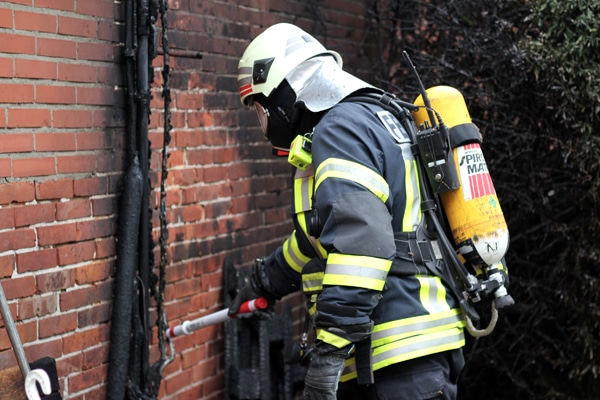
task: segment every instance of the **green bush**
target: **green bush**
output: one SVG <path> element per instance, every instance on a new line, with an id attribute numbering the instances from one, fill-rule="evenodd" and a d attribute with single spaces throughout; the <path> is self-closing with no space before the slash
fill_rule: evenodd
<path id="1" fill-rule="evenodd" d="M 600 398 L 600 363 L 596 360 L 600 350 L 600 225 L 598 210 L 600 191 L 600 2 L 593 0 L 504 0 L 496 2 L 465 1 L 370 0 L 368 6 L 372 48 L 371 59 L 376 60 L 373 71 L 380 83 L 411 102 L 418 93 L 418 86 L 401 55 L 403 49 L 410 54 L 426 87 L 442 84 L 458 87 L 465 95 L 472 118 L 484 135 L 483 149 L 511 234 L 511 243 L 507 258 L 511 278 L 510 291 L 517 303 L 512 309 L 502 311 L 495 332 L 486 338 L 469 339 L 465 352 L 468 362 L 461 381 L 461 398 L 494 400 L 523 399 L 591 400 Z"/>

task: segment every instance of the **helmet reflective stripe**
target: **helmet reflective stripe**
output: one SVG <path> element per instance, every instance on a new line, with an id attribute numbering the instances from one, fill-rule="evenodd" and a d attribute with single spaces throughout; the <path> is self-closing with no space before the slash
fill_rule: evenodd
<path id="1" fill-rule="evenodd" d="M 239 62 L 238 69 L 238 83 L 241 102 L 246 105 L 248 96 L 259 94 L 269 97 L 273 90 L 279 86 L 289 72 L 303 62 L 313 57 L 324 54 L 328 54 L 334 57 L 339 65 L 343 64 L 340 55 L 333 51 L 329 51 L 312 36 L 295 25 L 281 22 L 270 27 L 255 38 L 248 46 Z"/>
<path id="2" fill-rule="evenodd" d="M 240 97 L 244 97 L 248 95 L 248 94 L 252 92 L 252 78 L 251 76 L 252 72 L 252 68 L 245 67 L 239 69 L 239 76 L 246 75 L 248 76 L 243 78 L 239 79 L 238 80 Z"/>

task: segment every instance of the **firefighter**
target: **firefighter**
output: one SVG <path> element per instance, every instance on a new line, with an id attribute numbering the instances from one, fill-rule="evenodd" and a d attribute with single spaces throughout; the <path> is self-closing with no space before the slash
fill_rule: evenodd
<path id="1" fill-rule="evenodd" d="M 304 399 L 456 399 L 458 377 L 464 365 L 463 354 L 465 321 L 457 301 L 443 279 L 425 264 L 430 261 L 442 262 L 427 235 L 414 156 L 406 130 L 396 116 L 383 106 L 371 102 L 351 101 L 358 95 L 384 92 L 344 71 L 340 54 L 327 49 L 312 36 L 295 25 L 283 23 L 271 26 L 250 43 L 239 62 L 238 80 L 241 103 L 255 109 L 264 134 L 272 145 L 274 155 L 287 157 L 294 166 L 292 211 L 295 230 L 279 248 L 266 257 L 255 261 L 250 281 L 231 302 L 230 313 L 234 315 L 243 301 L 261 296 L 272 302 L 300 289 L 306 294 L 308 312 L 315 331 L 315 341 L 304 385 Z"/>

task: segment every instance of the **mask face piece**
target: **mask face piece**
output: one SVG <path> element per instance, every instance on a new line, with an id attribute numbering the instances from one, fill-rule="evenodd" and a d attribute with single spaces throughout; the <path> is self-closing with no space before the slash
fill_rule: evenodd
<path id="1" fill-rule="evenodd" d="M 264 108 L 258 101 L 254 101 L 253 104 L 258 117 L 258 118 L 262 131 L 266 138 L 268 138 L 267 134 L 268 130 L 268 123 L 269 113 L 268 109 Z"/>
<path id="2" fill-rule="evenodd" d="M 255 108 L 261 128 L 266 139 L 270 141 L 273 147 L 273 154 L 279 156 L 287 156 L 291 143 L 296 136 L 299 129 L 300 115 L 300 110 L 294 106 L 296 98 L 295 94 L 285 80 L 274 92 L 269 98 L 262 96 L 255 96 L 251 103 Z"/>

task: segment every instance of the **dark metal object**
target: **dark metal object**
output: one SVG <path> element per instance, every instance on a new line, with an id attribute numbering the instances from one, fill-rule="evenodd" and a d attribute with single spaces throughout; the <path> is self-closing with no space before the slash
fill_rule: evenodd
<path id="1" fill-rule="evenodd" d="M 292 320 L 290 308 L 286 303 L 282 303 L 282 310 L 274 315 L 271 320 L 259 320 L 255 318 L 244 318 L 232 319 L 225 322 L 225 368 L 226 400 L 292 400 L 297 385 L 302 385 L 306 371 L 305 367 L 299 364 L 289 365 L 284 362 L 284 348 L 292 340 Z M 251 268 L 236 270 L 230 261 L 226 259 L 223 268 L 225 295 L 225 303 L 228 307 L 239 286 L 243 285 L 247 277 L 251 272 Z"/>

